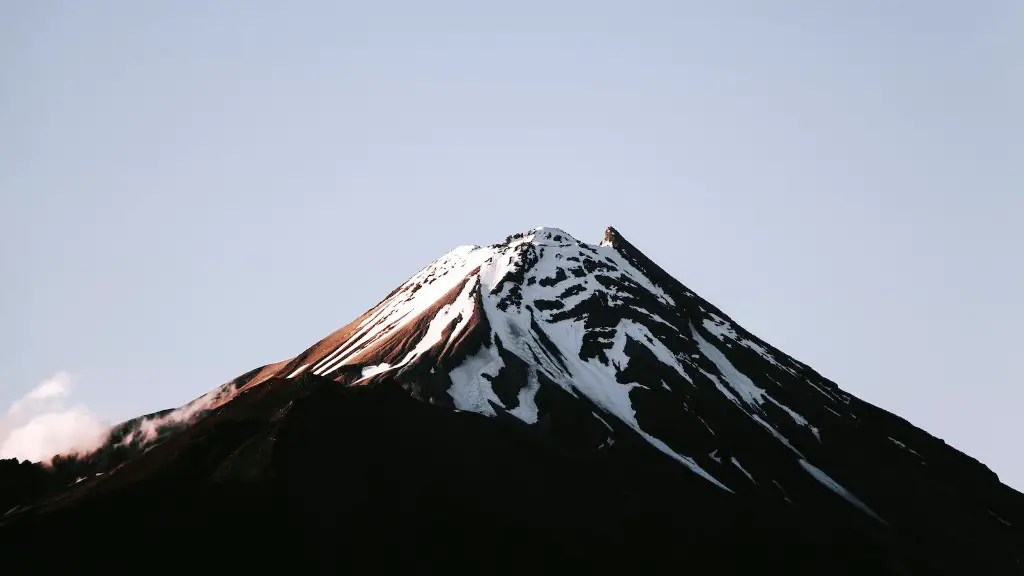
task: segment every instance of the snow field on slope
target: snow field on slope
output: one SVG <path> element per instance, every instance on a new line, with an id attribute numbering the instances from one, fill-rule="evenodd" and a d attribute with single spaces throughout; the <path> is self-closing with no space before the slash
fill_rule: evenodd
<path id="1" fill-rule="evenodd" d="M 712 377 L 719 389 L 741 407 L 740 400 L 754 410 L 761 411 L 761 407 L 765 402 L 769 401 L 787 413 L 796 424 L 808 428 L 820 440 L 819 431 L 809 423 L 806 418 L 772 398 L 766 391 L 755 385 L 751 379 L 739 371 L 725 356 L 718 348 L 703 338 L 698 331 L 693 330 L 693 334 L 702 353 L 717 367 L 718 371 L 735 394 L 731 393 L 724 388 L 716 377 Z M 751 414 L 755 419 L 780 439 L 785 438 L 776 429 L 755 414 Z M 792 448 L 791 444 L 786 438 L 783 443 Z"/>
<path id="2" fill-rule="evenodd" d="M 711 312 L 706 312 L 711 318 L 702 320 L 702 326 L 711 334 L 721 341 L 731 340 L 755 352 L 770 363 L 794 376 L 799 377 L 797 370 L 781 363 L 762 345 L 752 340 L 740 337 L 735 330 L 728 322 Z M 840 401 L 830 392 L 807 379 L 809 384 L 832 402 Z M 796 362 L 790 359 L 791 362 Z"/>
<path id="3" fill-rule="evenodd" d="M 619 384 L 615 375 L 630 362 L 623 349 L 629 337 L 648 348 L 657 358 L 689 380 L 678 359 L 642 325 L 628 321 L 620 322 L 611 336 L 610 366 L 597 359 L 581 360 L 580 353 L 585 330 L 584 319 L 567 318 L 553 323 L 550 318 L 555 312 L 544 312 L 525 307 L 540 299 L 560 302 L 569 310 L 599 290 L 608 293 L 589 273 L 579 278 L 567 270 L 575 266 L 568 258 L 593 258 L 611 264 L 615 270 L 602 272 L 650 292 L 665 305 L 674 305 L 670 297 L 632 265 L 612 246 L 585 246 L 560 229 L 538 228 L 503 245 L 458 247 L 420 271 L 362 319 L 354 335 L 305 369 L 325 377 L 357 358 L 366 356 L 374 346 L 418 317 L 444 295 L 465 280 L 465 287 L 454 302 L 441 308 L 429 324 L 425 334 L 403 358 L 392 365 L 382 364 L 364 367 L 361 380 L 404 367 L 429 350 L 446 346 L 442 339 L 445 330 L 458 317 L 459 321 L 451 338 L 455 338 L 471 320 L 477 293 L 495 338 L 499 338 L 504 348 L 533 368 L 514 408 L 504 407 L 485 375 L 493 378 L 504 365 L 495 345 L 482 347 L 449 373 L 452 383 L 449 392 L 457 409 L 493 416 L 497 406 L 528 424 L 537 421 L 536 395 L 541 373 L 574 396 L 582 395 L 644 437 L 653 446 L 725 490 L 729 489 L 693 461 L 641 429 L 628 394 L 638 383 Z M 499 295 L 489 293 L 511 273 L 524 266 L 523 255 L 532 251 L 539 257 L 528 274 L 535 283 L 521 283 L 522 305 L 499 309 L 497 303 L 514 287 L 508 282 Z M 541 286 L 541 279 L 556 277 L 560 268 L 567 278 L 550 286 Z M 560 298 L 568 287 L 579 285 L 578 293 Z M 652 320 L 672 325 L 649 311 L 643 310 Z M 533 319 L 545 334 L 535 334 L 530 325 Z M 552 342 L 555 352 L 541 342 L 545 338 Z M 521 246 L 528 243 L 532 245 L 524 251 Z"/>
<path id="4" fill-rule="evenodd" d="M 456 326 L 449 337 L 449 341 L 456 338 L 469 323 L 474 312 L 477 283 L 472 280 L 465 283 L 464 287 L 454 302 L 443 306 L 431 320 L 426 333 L 416 344 L 414 348 L 399 362 L 374 371 L 369 376 L 365 375 L 360 380 L 385 372 L 396 370 L 409 364 L 416 358 L 420 356 L 441 342 L 445 329 L 458 319 Z"/>
<path id="5" fill-rule="evenodd" d="M 616 378 L 617 372 L 627 366 L 630 359 L 623 353 L 627 335 L 650 349 L 658 358 L 688 379 L 677 359 L 643 326 L 627 321 L 620 322 L 613 337 L 613 347 L 608 353 L 611 365 L 606 365 L 595 359 L 581 360 L 580 355 L 585 329 L 581 320 L 567 319 L 556 322 L 534 316 L 525 305 L 540 299 L 556 300 L 569 280 L 547 287 L 541 285 L 539 279 L 555 276 L 560 262 L 568 265 L 567 256 L 583 256 L 578 245 L 560 246 L 544 245 L 545 254 L 528 273 L 539 281 L 521 286 L 524 306 L 500 310 L 496 304 L 508 289 L 495 297 L 488 294 L 504 277 L 522 263 L 517 252 L 512 259 L 494 258 L 483 264 L 481 270 L 483 306 L 495 335 L 500 339 L 505 349 L 528 363 L 534 358 L 546 376 L 574 395 L 581 394 L 640 434 L 654 447 L 685 465 L 696 473 L 725 490 L 730 489 L 703 469 L 691 458 L 677 453 L 666 444 L 641 429 L 629 397 L 630 390 L 640 384 L 620 384 Z M 495 396 L 489 382 L 482 377 L 483 370 L 462 371 L 459 367 L 452 371 L 452 379 L 460 382 L 452 396 L 469 405 L 479 405 L 479 400 Z M 567 308 L 588 297 L 599 285 L 588 275 L 571 281 L 584 287 L 580 294 L 562 300 Z M 549 358 L 545 348 L 531 329 L 531 319 L 537 320 L 546 337 L 560 353 L 564 368 Z M 645 278 L 632 278 L 638 285 L 653 284 Z M 615 264 L 621 269 L 629 265 L 623 261 Z M 474 389 L 472 394 L 465 394 L 470 387 Z M 473 360 L 474 369 L 480 360 Z M 629 267 L 637 277 L 639 272 Z"/>
<path id="6" fill-rule="evenodd" d="M 361 330 L 315 364 L 311 371 L 315 374 L 325 376 L 337 369 L 368 346 L 391 331 L 398 330 L 413 320 L 461 282 L 471 271 L 493 255 L 494 250 L 472 246 L 464 246 L 455 249 L 416 274 L 400 288 L 394 296 L 379 305 L 377 309 L 360 324 Z"/>

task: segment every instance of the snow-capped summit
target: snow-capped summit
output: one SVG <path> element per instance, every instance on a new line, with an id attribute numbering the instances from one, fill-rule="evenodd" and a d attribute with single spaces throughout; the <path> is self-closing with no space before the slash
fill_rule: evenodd
<path id="1" fill-rule="evenodd" d="M 579 242 L 574 237 L 565 231 L 559 228 L 542 226 L 534 228 L 524 235 L 535 243 L 543 243 L 566 244 Z"/>
<path id="2" fill-rule="evenodd" d="M 537 227 L 488 246 L 461 246 L 429 264 L 364 315 L 264 377 L 294 377 L 307 373 L 355 385 L 395 381 L 430 403 L 493 417 L 510 417 L 529 427 L 571 404 L 590 412 L 594 431 L 589 448 L 598 449 L 628 437 L 637 438 L 717 487 L 730 492 L 773 486 L 778 498 L 787 498 L 784 477 L 816 482 L 879 522 L 888 523 L 860 493 L 829 475 L 835 455 L 830 443 L 857 427 L 864 405 L 812 370 L 749 333 L 677 281 L 640 252 L 613 227 L 608 227 L 600 244 L 583 243 L 560 228 Z M 890 447 L 906 447 L 906 454 L 917 454 L 917 447 L 935 442 L 930 436 L 896 427 Z"/>
<path id="3" fill-rule="evenodd" d="M 537 227 L 489 245 L 460 245 L 423 268 L 360 317 L 289 360 L 252 370 L 212 392 L 188 427 L 169 415 L 123 423 L 116 438 L 143 439 L 147 444 L 120 441 L 83 463 L 67 464 L 73 485 L 50 508 L 81 500 L 100 509 L 106 494 L 123 494 L 127 503 L 171 485 L 185 510 L 199 509 L 187 497 L 236 515 L 262 502 L 282 538 L 325 554 L 347 541 L 356 557 L 363 552 L 351 539 L 382 535 L 365 546 L 431 541 L 419 554 L 436 560 L 439 548 L 472 540 L 475 551 L 494 532 L 496 552 L 450 552 L 478 563 L 490 558 L 530 571 L 533 562 L 592 572 L 609 570 L 617 562 L 634 571 L 646 566 L 659 573 L 679 567 L 672 549 L 683 545 L 685 557 L 716 558 L 713 573 L 778 567 L 789 573 L 1010 573 L 1023 559 L 1024 500 L 981 464 L 910 424 L 841 390 L 837 385 L 754 335 L 672 277 L 610 226 L 598 244 L 583 243 L 560 228 Z M 224 511 L 211 533 L 243 535 L 262 516 L 228 521 Z M 365 526 L 393 516 L 417 527 L 371 529 Z M 345 539 L 319 527 L 337 525 L 338 517 L 354 523 Z M 405 502 L 387 513 L 350 503 L 367 499 L 380 507 Z M 116 521 L 131 524 L 143 517 L 131 506 Z M 496 518 L 488 532 L 468 526 L 482 518 Z M 332 486 L 351 486 L 353 497 L 336 499 Z M 729 543 L 740 542 L 757 553 L 735 554 Z M 546 531 L 548 543 L 533 550 L 528 543 Z M 191 523 L 185 511 L 160 513 Z M 583 534 L 587 543 L 565 544 L 573 534 Z M 442 520 L 460 513 L 467 527 Z M 430 540 L 443 527 L 453 537 Z M 572 555 L 586 549 L 587 561 Z"/>

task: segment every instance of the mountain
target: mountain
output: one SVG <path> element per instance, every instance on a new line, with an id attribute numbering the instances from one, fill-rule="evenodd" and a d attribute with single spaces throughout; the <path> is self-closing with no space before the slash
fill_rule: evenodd
<path id="1" fill-rule="evenodd" d="M 14 504 L 0 525 L 0 568 L 12 573 L 80 570 L 135 571 L 142 569 L 323 572 L 622 573 L 935 574 L 1024 574 L 1024 496 L 1003 484 L 990 469 L 912 424 L 841 390 L 836 384 L 753 335 L 669 275 L 610 227 L 599 245 L 584 244 L 558 228 L 537 228 L 489 246 L 460 246 L 421 270 L 363 315 L 289 360 L 256 368 L 179 409 L 142 417 L 116 426 L 107 445 L 92 455 L 60 457 L 50 466 L 0 461 L 0 505 Z"/>

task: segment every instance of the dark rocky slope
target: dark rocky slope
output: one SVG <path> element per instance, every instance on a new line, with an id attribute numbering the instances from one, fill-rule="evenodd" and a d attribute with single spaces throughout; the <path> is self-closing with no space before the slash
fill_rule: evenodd
<path id="1" fill-rule="evenodd" d="M 114 431 L 106 448 L 83 458 L 59 458 L 53 467 L 0 462 L 0 504 L 19 506 L 0 521 L 0 569 L 7 573 L 179 571 L 323 572 L 604 573 L 970 574 L 1024 574 L 1024 496 L 1003 485 L 988 468 L 900 418 L 862 401 L 751 334 L 667 274 L 612 229 L 599 247 L 581 243 L 557 229 L 538 229 L 489 247 L 461 247 L 426 268 L 360 318 L 288 361 L 255 369 L 188 405 L 188 421 L 167 412 L 127 422 Z"/>
<path id="2" fill-rule="evenodd" d="M 68 571 L 213 570 L 380 573 L 388 570 L 472 573 L 545 573 L 572 569 L 584 572 L 733 573 L 770 569 L 809 574 L 915 574 L 933 554 L 945 561 L 933 567 L 951 573 L 977 573 L 990 559 L 913 547 L 836 499 L 825 497 L 800 509 L 752 496 L 734 497 L 714 488 L 640 443 L 591 455 L 574 454 L 518 428 L 420 403 L 396 386 L 346 389 L 312 375 L 299 382 L 269 381 L 284 397 L 261 399 L 295 403 L 284 417 L 272 423 L 256 401 L 236 416 L 226 413 L 184 432 L 87 490 L 73 491 L 36 513 L 32 520 L 12 524 L 3 530 L 3 566 L 12 573 L 55 573 Z M 303 395 L 291 400 L 297 386 Z"/>

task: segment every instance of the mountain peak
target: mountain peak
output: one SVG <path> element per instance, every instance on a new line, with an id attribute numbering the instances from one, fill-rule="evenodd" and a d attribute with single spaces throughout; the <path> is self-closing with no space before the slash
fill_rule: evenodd
<path id="1" fill-rule="evenodd" d="M 543 226 L 539 226 L 524 232 L 513 234 L 505 238 L 504 245 L 516 245 L 528 242 L 538 246 L 545 245 L 555 245 L 553 246 L 579 244 L 580 242 L 570 234 L 564 230 L 559 228 Z"/>
<path id="2" fill-rule="evenodd" d="M 608 226 L 605 230 L 603 239 L 600 245 L 605 246 L 618 247 L 625 240 L 617 230 L 613 226 Z"/>
<path id="3" fill-rule="evenodd" d="M 530 233 L 535 237 L 547 239 L 552 239 L 556 237 L 561 237 L 562 240 L 574 241 L 576 240 L 571 234 L 560 228 L 544 226 L 540 226 L 532 229 Z"/>
<path id="4" fill-rule="evenodd" d="M 373 522 L 402 516 L 410 522 L 404 544 L 417 545 L 425 535 L 439 534 L 447 544 L 485 535 L 488 542 L 460 548 L 485 554 L 467 565 L 508 558 L 531 558 L 530 566 L 552 566 L 516 539 L 556 525 L 556 549 L 572 533 L 595 555 L 611 547 L 634 573 L 664 573 L 678 568 L 678 556 L 663 552 L 687 543 L 685 534 L 706 534 L 707 542 L 688 541 L 689 556 L 720 545 L 724 559 L 749 562 L 751 569 L 731 570 L 719 564 L 709 573 L 746 573 L 765 564 L 785 573 L 893 574 L 889 558 L 913 568 L 909 573 L 998 574 L 1020 573 L 1024 500 L 982 465 L 894 415 L 867 404 L 749 332 L 677 281 L 609 225 L 599 246 L 581 242 L 560 228 L 539 227 L 507 237 L 503 243 L 459 246 L 425 267 L 357 319 L 291 359 L 249 371 L 193 405 L 168 414 L 125 423 L 118 434 L 144 441 L 119 443 L 53 476 L 74 496 L 102 504 L 109 493 L 125 507 L 115 522 L 99 504 L 81 522 L 98 518 L 117 526 L 162 525 L 164 541 L 140 530 L 148 547 L 194 536 L 195 510 L 219 511 L 211 534 L 249 536 L 270 509 L 294 523 L 277 526 L 303 546 L 315 541 L 332 554 L 349 539 L 323 527 L 327 510 L 358 534 L 390 547 L 396 534 Z M 583 489 L 594 520 L 551 508 Z M 478 528 L 479 518 L 494 518 L 506 530 L 516 518 L 525 522 L 507 535 Z M 31 534 L 33 511 L 15 510 L 11 517 Z M 141 489 L 152 489 L 153 513 L 134 504 Z M 424 518 L 448 518 L 462 510 L 468 520 L 424 525 Z M 735 555 L 734 542 L 763 547 L 762 551 Z M 661 570 L 638 570 L 642 558 L 655 558 Z M 177 530 L 157 520 L 166 513 L 178 519 Z M 183 498 L 209 495 L 206 509 Z M 420 557 L 436 557 L 437 545 L 420 548 Z M 374 504 L 348 508 L 353 494 Z M 0 517 L 0 543 L 13 541 L 3 531 L 7 518 Z M 409 510 L 415 505 L 434 506 L 428 514 Z M 706 527 L 715 521 L 725 528 L 718 534 Z M 597 543 L 618 525 L 619 535 Z M 375 564 L 388 554 L 367 555 Z M 0 474 L 0 513 L 5 508 Z M 551 475 L 558 466 L 573 473 Z M 63 496 L 49 508 L 67 505 Z"/>

